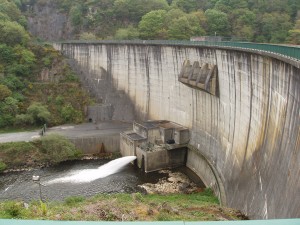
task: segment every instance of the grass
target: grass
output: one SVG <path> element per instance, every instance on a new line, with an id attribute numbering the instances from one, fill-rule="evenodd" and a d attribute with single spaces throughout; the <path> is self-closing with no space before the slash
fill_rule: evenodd
<path id="1" fill-rule="evenodd" d="M 101 194 L 88 199 L 80 196 L 70 197 L 63 202 L 53 202 L 41 203 L 37 201 L 31 202 L 28 208 L 23 207 L 23 202 L 15 202 L 9 201 L 0 203 L 0 218 L 36 219 L 55 220 L 78 220 L 91 221 L 95 220 L 110 221 L 169 221 L 178 220 L 182 221 L 225 220 L 229 219 L 234 220 L 239 219 L 239 212 L 225 207 L 220 207 L 217 198 L 213 195 L 211 190 L 209 188 L 203 192 L 190 194 L 172 194 L 166 195 L 152 194 L 144 195 L 139 193 L 131 194 Z"/>
<path id="2" fill-rule="evenodd" d="M 30 142 L 18 142 L 0 143 L 0 160 L 1 158 L 0 173 L 3 169 L 12 169 L 28 167 L 34 167 L 44 163 L 53 164 L 72 159 L 76 159 L 82 156 L 81 152 L 77 149 L 76 149 L 75 145 L 68 140 L 64 137 L 59 135 L 51 134 Z"/>

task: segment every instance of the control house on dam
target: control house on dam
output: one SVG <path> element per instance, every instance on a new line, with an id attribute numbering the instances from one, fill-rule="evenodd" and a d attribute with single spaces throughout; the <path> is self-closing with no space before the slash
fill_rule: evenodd
<path id="1" fill-rule="evenodd" d="M 70 64 L 77 70 L 82 82 L 99 102 L 98 109 L 103 113 L 97 117 L 125 121 L 170 121 L 187 129 L 189 133 L 187 148 L 186 165 L 202 179 L 206 186 L 211 187 L 223 205 L 239 209 L 252 219 L 293 218 L 300 218 L 300 71 L 300 49 L 295 47 L 247 44 L 214 43 L 151 41 L 101 41 L 97 42 L 73 42 L 55 43 L 54 47 L 70 59 Z M 297 57 L 287 54 L 281 54 L 281 49 L 299 52 Z"/>

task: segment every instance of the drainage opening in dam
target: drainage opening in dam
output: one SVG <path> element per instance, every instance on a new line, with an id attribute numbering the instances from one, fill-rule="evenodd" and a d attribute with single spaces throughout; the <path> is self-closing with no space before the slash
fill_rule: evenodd
<path id="1" fill-rule="evenodd" d="M 168 170 L 145 173 L 130 163 L 125 165 L 121 170 L 110 173 L 109 160 L 76 160 L 62 163 L 48 168 L 35 169 L 30 171 L 16 172 L 11 172 L 0 175 L 0 200 L 14 200 L 16 199 L 26 201 L 36 200 L 40 198 L 38 185 L 32 181 L 32 177 L 37 175 L 40 176 L 42 199 L 52 201 L 60 201 L 70 196 L 84 196 L 88 197 L 103 193 L 133 193 L 138 192 L 142 193 L 151 192 L 157 193 L 163 184 L 165 191 L 168 187 L 167 183 L 170 183 L 169 192 L 183 193 L 194 190 L 197 191 L 204 188 L 203 184 L 192 171 L 185 167 L 180 167 L 171 171 Z M 155 184 L 158 184 L 157 189 L 155 191 Z M 174 189 L 174 185 L 177 181 L 176 189 Z M 189 176 L 194 182 L 188 179 Z"/>

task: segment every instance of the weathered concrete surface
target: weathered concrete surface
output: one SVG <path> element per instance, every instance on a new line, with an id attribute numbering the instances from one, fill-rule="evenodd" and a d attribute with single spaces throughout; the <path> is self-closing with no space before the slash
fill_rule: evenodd
<path id="1" fill-rule="evenodd" d="M 102 144 L 104 145 L 104 149 L 106 153 L 116 152 L 120 152 L 120 132 L 122 132 L 132 128 L 132 124 L 121 122 L 103 122 L 98 124 L 88 123 L 77 125 L 66 125 L 54 127 L 51 128 L 46 131 L 46 135 L 53 133 L 59 134 L 66 137 L 76 145 L 76 147 L 82 150 L 84 154 L 93 154 L 100 153 L 101 150 L 103 150 Z M 40 138 L 39 132 L 40 130 L 36 131 L 28 132 L 11 133 L 7 134 L 0 134 L 0 143 L 10 142 L 27 141 L 31 141 L 36 138 Z"/>
<path id="2" fill-rule="evenodd" d="M 75 146 L 81 150 L 85 154 L 95 154 L 99 153 L 104 150 L 106 153 L 119 152 L 120 150 L 120 132 L 127 130 L 132 128 L 132 125 L 128 123 L 118 122 L 103 122 L 96 124 L 90 123 L 82 124 L 74 126 L 62 126 L 54 127 L 49 129 L 46 134 L 53 133 L 61 134 L 66 137 L 75 144 Z"/>
<path id="3" fill-rule="evenodd" d="M 136 119 L 164 119 L 176 122 L 191 129 L 191 144 L 211 163 L 223 183 L 226 196 L 226 205 L 240 209 L 252 218 L 269 218 L 300 217 L 300 118 L 299 113 L 300 103 L 300 72 L 299 67 L 294 66 L 287 61 L 284 62 L 263 53 L 245 52 L 232 49 L 202 47 L 120 44 L 68 44 L 58 44 L 54 46 L 75 61 L 90 84 L 92 91 L 105 100 L 105 87 L 111 87 L 126 94 L 135 108 Z M 193 89 L 179 82 L 178 78 L 183 62 L 187 59 L 217 66 L 219 82 L 219 97 L 213 96 L 200 90 Z"/>

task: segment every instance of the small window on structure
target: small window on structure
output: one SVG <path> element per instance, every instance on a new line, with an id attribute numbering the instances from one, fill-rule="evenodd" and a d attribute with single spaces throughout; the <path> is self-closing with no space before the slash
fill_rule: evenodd
<path id="1" fill-rule="evenodd" d="M 90 119 L 88 120 L 90 123 L 93 122 L 92 118 L 88 118 Z"/>

